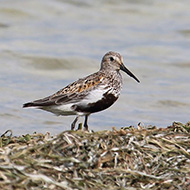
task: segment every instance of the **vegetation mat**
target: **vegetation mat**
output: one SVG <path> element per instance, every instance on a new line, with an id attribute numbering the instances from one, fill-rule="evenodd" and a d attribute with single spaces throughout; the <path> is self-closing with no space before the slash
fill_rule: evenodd
<path id="1" fill-rule="evenodd" d="M 127 127 L 117 130 L 114 128 L 110 131 L 87 132 L 79 130 L 77 131 L 65 131 L 55 136 L 51 136 L 49 133 L 43 134 L 36 133 L 31 135 L 28 134 L 17 137 L 13 136 L 11 131 L 6 131 L 0 138 L 0 189 L 15 190 L 26 190 L 51 189 L 55 190 L 92 189 L 96 190 L 103 189 L 126 189 L 130 190 L 147 189 L 153 190 L 166 189 L 173 190 L 177 189 L 182 190 L 190 189 L 190 121 L 184 125 L 175 121 L 172 125 L 166 128 L 157 128 L 152 126 L 142 127 L 140 123 L 137 127 Z"/>

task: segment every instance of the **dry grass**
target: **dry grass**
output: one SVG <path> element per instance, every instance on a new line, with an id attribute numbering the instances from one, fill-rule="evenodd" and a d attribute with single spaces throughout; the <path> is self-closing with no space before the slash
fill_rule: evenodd
<path id="1" fill-rule="evenodd" d="M 137 128 L 132 127 L 128 127 L 118 130 L 93 132 L 75 131 L 65 131 L 58 135 L 53 137 L 48 134 L 39 134 L 25 135 L 18 137 L 13 137 L 11 131 L 8 131 L 0 137 L 0 189 L 18 190 L 57 189 L 55 190 L 64 189 L 68 190 L 77 189 L 121 189 L 135 190 L 138 189 L 148 189 L 152 190 L 165 189 L 173 190 L 176 189 L 183 190 L 190 189 L 190 123 L 184 124 L 174 122 L 171 126 L 166 128 L 146 127 L 137 126 Z"/>

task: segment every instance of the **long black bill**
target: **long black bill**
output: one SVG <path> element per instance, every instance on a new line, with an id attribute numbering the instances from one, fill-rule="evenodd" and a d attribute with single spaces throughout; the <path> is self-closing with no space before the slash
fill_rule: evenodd
<path id="1" fill-rule="evenodd" d="M 124 65 L 125 64 L 121 64 L 120 69 L 128 74 L 129 76 L 133 78 L 138 82 L 140 82 L 135 75 L 128 70 Z"/>

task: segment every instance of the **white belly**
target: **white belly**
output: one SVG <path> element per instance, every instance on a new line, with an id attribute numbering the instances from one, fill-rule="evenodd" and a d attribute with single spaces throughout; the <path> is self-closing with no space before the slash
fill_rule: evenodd
<path id="1" fill-rule="evenodd" d="M 39 107 L 39 108 L 44 110 L 47 111 L 54 113 L 54 114 L 59 116 L 60 115 L 77 115 L 77 112 L 72 109 L 72 105 L 74 104 L 64 104 L 59 106 L 55 106 Z"/>

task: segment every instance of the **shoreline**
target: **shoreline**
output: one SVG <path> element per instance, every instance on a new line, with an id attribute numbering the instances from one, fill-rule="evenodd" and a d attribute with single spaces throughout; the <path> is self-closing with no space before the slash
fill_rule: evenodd
<path id="1" fill-rule="evenodd" d="M 190 189 L 190 122 L 183 124 L 175 122 L 170 126 L 165 128 L 147 127 L 142 127 L 138 124 L 137 128 L 133 127 L 127 127 L 117 130 L 113 128 L 110 130 L 91 132 L 81 131 L 65 131 L 57 135 L 52 136 L 48 133 L 44 134 L 28 134 L 16 137 L 9 130 L 0 137 L 0 189 L 56 189 L 56 190 L 63 189 L 123 189 L 127 188 L 136 189 Z"/>

